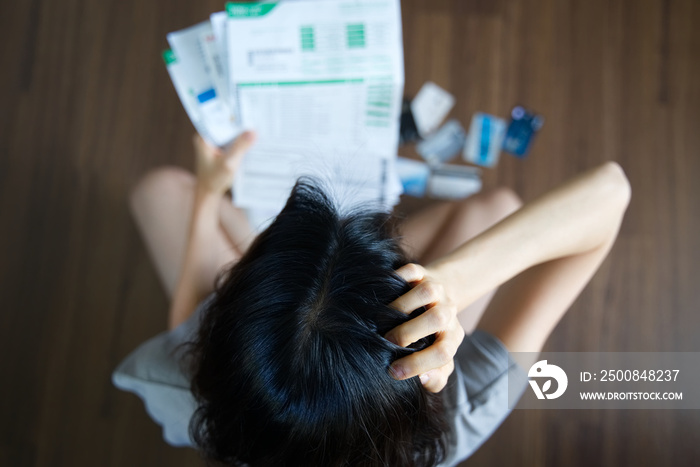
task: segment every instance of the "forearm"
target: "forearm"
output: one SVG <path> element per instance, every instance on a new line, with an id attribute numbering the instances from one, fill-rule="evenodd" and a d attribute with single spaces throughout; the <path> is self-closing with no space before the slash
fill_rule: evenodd
<path id="1" fill-rule="evenodd" d="M 207 277 L 203 268 L 206 263 L 205 255 L 211 253 L 211 248 L 218 226 L 218 215 L 221 196 L 204 189 L 198 184 L 195 194 L 186 250 L 177 286 L 174 293 L 169 314 L 169 328 L 171 329 L 188 319 L 203 298 L 200 291 L 204 289 L 201 283 L 203 277 Z"/>
<path id="2" fill-rule="evenodd" d="M 450 254 L 431 263 L 428 267 L 442 279 L 449 295 L 460 309 L 532 266 L 548 261 L 589 251 L 605 243 L 614 235 L 629 198 L 629 186 L 621 169 L 615 164 L 608 163 L 588 171 L 534 200 L 501 222 L 461 246 Z"/>

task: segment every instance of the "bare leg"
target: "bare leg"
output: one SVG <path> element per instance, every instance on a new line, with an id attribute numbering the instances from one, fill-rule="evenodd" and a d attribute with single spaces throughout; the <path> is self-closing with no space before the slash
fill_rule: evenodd
<path id="1" fill-rule="evenodd" d="M 234 206 L 231 201 L 230 197 L 225 196 L 224 201 L 221 206 L 220 213 L 220 226 L 231 244 L 236 247 L 240 254 L 245 254 L 256 235 L 252 230 L 245 212 L 241 209 Z"/>
<path id="2" fill-rule="evenodd" d="M 486 230 L 519 208 L 523 203 L 516 194 L 507 188 L 498 188 L 477 194 L 460 202 L 437 203 L 408 218 L 401 226 L 402 238 L 402 246 L 422 264 L 427 264 L 450 252 L 471 238 Z M 477 300 L 459 314 L 460 323 L 468 334 L 473 330 L 494 294 L 495 290 Z"/>
<path id="3" fill-rule="evenodd" d="M 405 219 L 399 227 L 400 239 L 401 246 L 411 259 L 425 265 L 425 254 L 432 246 L 436 242 L 442 241 L 439 234 L 445 229 L 447 225 L 451 222 L 458 204 L 457 202 L 443 201 L 428 206 L 417 212 L 412 214 Z"/>
<path id="4" fill-rule="evenodd" d="M 576 255 L 557 259 L 534 266 L 502 285 L 498 290 L 491 305 L 478 324 L 478 328 L 488 332 L 499 338 L 511 352 L 540 352 L 552 331 L 597 270 L 609 252 L 615 240 L 617 229 L 608 242 L 590 251 Z M 523 367 L 528 368 L 535 360 L 520 360 Z M 533 354 L 519 356 L 523 358 L 534 358 Z"/>
<path id="5" fill-rule="evenodd" d="M 195 179 L 194 175 L 183 169 L 171 166 L 156 169 L 143 176 L 131 191 L 130 196 L 131 211 L 168 297 L 172 297 L 178 280 L 185 252 L 194 195 Z M 244 212 L 234 207 L 228 199 L 224 199 L 220 212 L 220 234 L 212 246 L 218 253 L 216 263 L 212 264 L 202 282 L 201 294 L 206 294 L 213 290 L 214 280 L 218 272 L 225 266 L 239 259 L 252 240 L 252 234 Z"/>

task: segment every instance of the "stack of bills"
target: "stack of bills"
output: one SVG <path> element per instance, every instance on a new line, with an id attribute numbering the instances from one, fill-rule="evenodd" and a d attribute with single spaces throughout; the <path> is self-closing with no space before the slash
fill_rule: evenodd
<path id="1" fill-rule="evenodd" d="M 165 51 L 163 57 L 177 93 L 196 130 L 212 144 L 222 147 L 228 144 L 244 129 L 256 130 L 258 137 L 256 145 L 244 159 L 233 186 L 234 202 L 240 207 L 260 210 L 273 215 L 282 208 L 296 179 L 302 175 L 317 175 L 333 188 L 333 195 L 342 207 L 360 204 L 389 209 L 397 203 L 402 190 L 396 169 L 400 116 L 404 78 L 401 21 L 399 0 L 288 0 L 275 3 L 227 3 L 225 11 L 212 14 L 208 21 L 168 34 L 170 49 Z"/>

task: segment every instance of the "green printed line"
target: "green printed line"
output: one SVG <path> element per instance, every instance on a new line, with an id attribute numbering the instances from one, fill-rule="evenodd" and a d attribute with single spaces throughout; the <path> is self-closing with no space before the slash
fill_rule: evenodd
<path id="1" fill-rule="evenodd" d="M 305 25 L 300 27 L 301 41 L 301 45 L 302 51 L 312 51 L 315 49 L 315 45 L 314 30 L 312 26 Z"/>
<path id="2" fill-rule="evenodd" d="M 383 121 L 376 121 L 370 120 L 365 122 L 367 126 L 376 127 L 390 127 L 389 122 Z"/>
<path id="3" fill-rule="evenodd" d="M 368 102 L 368 105 L 376 107 L 390 107 L 390 103 L 388 102 Z"/>
<path id="4" fill-rule="evenodd" d="M 390 113 L 389 112 L 385 112 L 372 110 L 369 110 L 365 113 L 369 116 L 378 117 L 386 117 L 386 118 L 390 117 Z"/>
<path id="5" fill-rule="evenodd" d="M 243 87 L 280 86 L 310 85 L 323 84 L 347 84 L 362 83 L 364 79 L 359 78 L 357 79 L 345 79 L 323 80 L 297 81 L 266 82 L 258 82 L 238 83 L 238 86 Z"/>
<path id="6" fill-rule="evenodd" d="M 259 2 L 251 3 L 227 2 L 225 7 L 229 18 L 241 18 L 260 17 L 269 13 L 277 4 L 276 2 Z"/>
<path id="7" fill-rule="evenodd" d="M 346 43 L 348 48 L 360 48 L 365 46 L 365 31 L 364 24 L 361 23 L 357 24 L 346 24 Z"/>

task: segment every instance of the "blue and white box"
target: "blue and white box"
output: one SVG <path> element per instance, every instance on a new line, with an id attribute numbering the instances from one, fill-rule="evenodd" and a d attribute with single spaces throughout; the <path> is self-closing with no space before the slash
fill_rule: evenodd
<path id="1" fill-rule="evenodd" d="M 465 161 L 478 165 L 486 167 L 494 167 L 498 162 L 506 130 L 506 123 L 503 119 L 484 113 L 476 112 L 471 121 L 468 138 L 464 148 L 463 157 Z"/>

